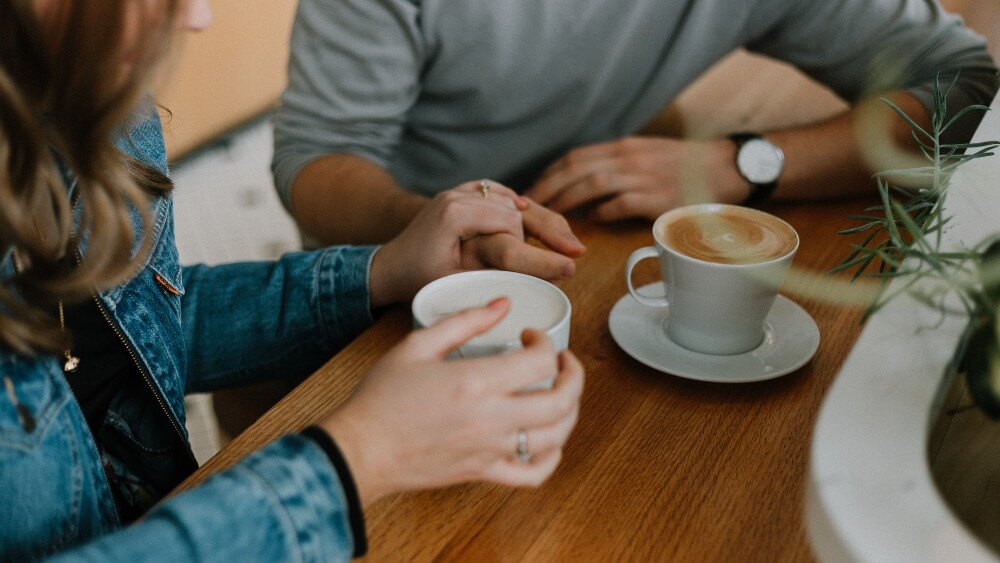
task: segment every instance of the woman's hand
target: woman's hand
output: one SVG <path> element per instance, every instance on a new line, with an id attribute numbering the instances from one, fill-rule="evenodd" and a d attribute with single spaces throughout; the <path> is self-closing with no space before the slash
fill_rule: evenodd
<path id="1" fill-rule="evenodd" d="M 370 276 L 370 297 L 373 308 L 411 299 L 424 285 L 446 275 L 471 269 L 498 268 L 554 279 L 571 276 L 575 270 L 571 255 L 580 255 L 584 250 L 561 217 L 520 196 L 506 187 L 491 181 L 488 197 L 484 197 L 478 181 L 463 184 L 456 188 L 439 194 L 427 204 L 400 235 L 379 249 L 373 260 Z M 525 241 L 525 229 L 553 248 L 558 248 L 560 252 L 530 246 Z"/>
<path id="2" fill-rule="evenodd" d="M 365 377 L 352 397 L 321 425 L 336 441 L 350 466 L 365 506 L 386 495 L 404 491 L 441 487 L 471 481 L 488 481 L 514 486 L 538 486 L 550 476 L 560 461 L 561 451 L 576 422 L 584 379 L 582 366 L 571 352 L 555 354 L 547 337 L 538 331 L 526 331 L 522 338 L 525 349 L 501 356 L 468 360 L 443 360 L 450 351 L 498 323 L 509 310 L 509 300 L 500 298 L 485 307 L 463 311 L 427 329 L 415 331 L 383 357 Z M 518 430 L 526 430 L 528 448 L 533 457 L 529 463 L 517 460 Z M 554 389 L 522 394 L 523 388 L 555 378 Z"/>

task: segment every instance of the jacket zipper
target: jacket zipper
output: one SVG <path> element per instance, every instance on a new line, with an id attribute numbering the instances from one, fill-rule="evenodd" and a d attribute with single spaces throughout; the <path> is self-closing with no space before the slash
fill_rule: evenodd
<path id="1" fill-rule="evenodd" d="M 187 443 L 180 429 L 179 424 L 166 406 L 165 400 L 152 381 L 146 370 L 136 356 L 133 348 L 109 316 L 103 304 L 96 293 L 90 294 L 102 316 L 124 347 L 133 363 L 150 390 L 182 444 Z M 34 420 L 27 408 L 17 402 L 16 395 L 13 394 L 13 386 L 5 377 L 5 384 L 17 411 L 22 424 L 29 433 L 35 428 Z M 73 254 L 78 267 L 82 261 L 78 248 Z M 14 260 L 15 271 L 21 271 L 19 262 L 15 253 Z M 189 458 L 195 459 L 188 449 L 187 453 Z M 165 280 L 161 282 L 157 274 L 157 282 L 162 284 Z"/>
<path id="2" fill-rule="evenodd" d="M 131 345 L 111 319 L 99 297 L 96 293 L 91 293 L 92 298 L 102 316 L 126 350 L 134 365 L 147 385 L 182 444 L 186 444 L 183 434 L 180 430 L 179 424 L 166 406 L 165 400 L 152 381 L 146 370 L 138 359 Z M 81 263 L 79 248 L 73 254 L 78 267 Z M 184 448 L 189 458 L 195 459 L 188 448 Z"/>
<path id="3" fill-rule="evenodd" d="M 125 348 L 133 363 L 140 373 L 175 432 L 182 443 L 186 443 L 178 423 L 168 409 L 162 396 L 154 384 L 139 360 L 136 356 L 133 348 L 108 315 L 104 306 L 97 295 L 92 294 L 92 297 L 103 317 Z"/>
<path id="4" fill-rule="evenodd" d="M 187 444 L 178 422 L 170 412 L 162 395 L 153 383 L 149 374 L 137 357 L 132 346 L 110 318 L 103 304 L 100 300 L 98 295 L 95 291 L 91 295 L 99 311 L 113 332 L 125 348 L 134 365 L 147 385 L 170 424 L 181 444 Z M 75 248 L 73 254 L 77 267 L 82 263 L 82 259 L 79 248 Z M 184 448 L 189 459 L 198 465 L 190 448 Z M 21 270 L 15 250 L 14 261 L 15 272 Z M 75 229 L 70 230 L 70 240 L 75 240 Z M 19 410 L 19 415 L 23 417 L 25 413 Z"/>

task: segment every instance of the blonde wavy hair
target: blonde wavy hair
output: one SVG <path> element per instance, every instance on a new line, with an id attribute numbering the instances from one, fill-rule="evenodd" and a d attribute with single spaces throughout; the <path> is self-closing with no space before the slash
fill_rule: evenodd
<path id="1" fill-rule="evenodd" d="M 96 291 L 112 287 L 133 276 L 149 250 L 148 236 L 134 232 L 129 209 L 137 209 L 148 226 L 149 199 L 167 193 L 171 185 L 168 178 L 122 153 L 115 145 L 144 94 L 173 37 L 180 0 L 54 0 L 41 17 L 33 0 L 10 0 L 0 3 L 0 258 L 14 250 L 20 267 L 13 277 L 0 279 L 0 346 L 21 354 L 56 351 L 67 345 L 69 339 L 53 315 L 57 303 L 83 300 Z M 72 203 L 57 159 L 70 171 L 77 183 Z M 85 252 L 74 258 L 80 239 L 87 240 Z M 141 238 L 140 252 L 134 257 L 131 248 Z M 74 207 L 80 210 L 74 225 Z"/>

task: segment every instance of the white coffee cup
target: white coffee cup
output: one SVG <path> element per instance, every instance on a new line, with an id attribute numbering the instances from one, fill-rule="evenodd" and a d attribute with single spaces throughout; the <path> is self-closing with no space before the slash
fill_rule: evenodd
<path id="1" fill-rule="evenodd" d="M 522 347 L 520 336 L 524 329 L 532 328 L 547 333 L 557 353 L 568 348 L 572 304 L 559 288 L 548 282 L 525 274 L 492 270 L 484 270 L 454 274 L 439 279 L 422 288 L 412 302 L 414 325 L 418 328 L 430 327 L 443 318 L 466 309 L 485 305 L 496 298 L 507 297 L 511 301 L 510 310 L 504 319 L 489 331 L 470 340 L 448 357 L 455 358 L 471 358 L 502 354 Z"/>
<path id="2" fill-rule="evenodd" d="M 654 246 L 637 249 L 628 260 L 625 274 L 630 295 L 641 304 L 650 307 L 669 307 L 665 329 L 668 337 L 678 344 L 692 351 L 715 355 L 730 355 L 748 352 L 761 344 L 764 334 L 764 322 L 799 246 L 799 238 L 794 229 L 783 220 L 758 210 L 724 204 L 701 204 L 674 209 L 659 217 L 653 226 Z M 715 256 L 697 258 L 697 246 L 693 243 L 685 249 L 688 253 L 672 247 L 666 238 L 671 235 L 666 229 L 683 221 L 686 227 L 703 220 L 714 221 L 722 217 L 727 221 L 732 217 L 741 224 L 744 219 L 767 230 L 766 237 L 777 238 L 785 246 L 769 245 L 775 256 L 757 261 L 748 254 L 748 262 L 726 263 L 712 260 L 726 260 Z M 666 297 L 655 298 L 639 294 L 632 284 L 632 271 L 638 262 L 649 258 L 658 258 Z M 739 249 L 741 241 L 729 235 L 720 227 L 711 231 L 724 246 Z"/>

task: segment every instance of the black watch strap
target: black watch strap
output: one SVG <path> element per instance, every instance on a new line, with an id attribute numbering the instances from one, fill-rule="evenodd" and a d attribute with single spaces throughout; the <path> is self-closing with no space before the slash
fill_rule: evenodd
<path id="1" fill-rule="evenodd" d="M 777 187 L 777 181 L 764 184 L 754 183 L 745 176 L 737 163 L 737 169 L 740 175 L 750 184 L 751 188 L 750 192 L 746 199 L 742 202 L 742 206 L 753 206 L 761 203 L 769 199 L 771 195 Z M 745 143 L 749 141 L 762 138 L 760 134 L 745 132 L 731 134 L 729 138 L 737 145 L 737 159 L 740 150 Z"/>

